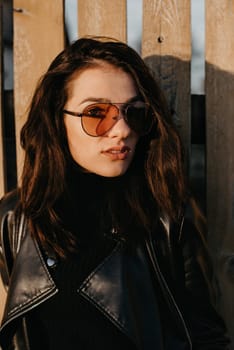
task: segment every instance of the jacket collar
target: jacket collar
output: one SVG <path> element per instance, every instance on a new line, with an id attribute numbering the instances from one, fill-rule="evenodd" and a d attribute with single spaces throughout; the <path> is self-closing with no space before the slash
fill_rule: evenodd
<path id="1" fill-rule="evenodd" d="M 23 314 L 33 307 L 36 306 L 57 292 L 57 288 L 51 277 L 47 267 L 44 261 L 38 245 L 32 238 L 28 231 L 26 233 L 21 243 L 20 249 L 15 259 L 9 285 L 5 309 L 2 321 L 2 328 L 13 319 Z"/>
<path id="2" fill-rule="evenodd" d="M 161 341 L 161 335 L 158 308 L 150 274 L 143 250 L 140 246 L 135 248 L 136 252 L 128 251 L 123 242 L 118 242 L 112 252 L 87 278 L 83 283 L 77 292 L 87 299 L 97 308 L 137 345 L 139 349 L 142 348 L 153 349 L 152 344 L 159 344 Z M 4 316 L 2 322 L 2 329 L 14 319 L 18 317 L 22 316 L 30 310 L 54 295 L 58 290 L 45 263 L 38 245 L 27 231 L 24 237 L 19 251 L 17 255 L 12 273 Z"/>

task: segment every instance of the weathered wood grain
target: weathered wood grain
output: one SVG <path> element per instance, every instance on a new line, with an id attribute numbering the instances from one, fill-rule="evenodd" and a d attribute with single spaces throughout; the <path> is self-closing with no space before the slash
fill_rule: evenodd
<path id="1" fill-rule="evenodd" d="M 126 0 L 114 0 L 116 1 L 102 0 L 88 0 L 84 1 L 78 1 L 78 33 L 79 37 L 90 35 L 100 36 L 99 35 L 111 37 L 122 41 L 126 41 Z"/>
<path id="2" fill-rule="evenodd" d="M 0 3 L 0 107 L 0 158 L 0 196 L 1 198 L 5 191 L 4 180 L 4 166 L 3 145 L 3 138 L 2 119 L 2 99 L 3 89 L 2 91 L 3 83 L 3 77 L 2 56 L 3 48 L 2 27 L 2 7 Z M 6 294 L 2 285 L 2 282 L 0 278 L 0 321 L 2 317 Z"/>
<path id="3" fill-rule="evenodd" d="M 169 103 L 174 115 L 175 120 L 180 130 L 180 133 L 186 149 L 189 153 L 190 141 L 190 71 L 191 49 L 190 10 L 190 0 L 143 0 L 143 24 L 142 47 L 142 55 L 147 63 L 151 68 L 159 81 L 165 92 Z"/>
<path id="4" fill-rule="evenodd" d="M 20 147 L 19 140 L 20 130 L 25 120 L 26 111 L 35 88 L 36 83 L 41 75 L 46 71 L 50 62 L 64 47 L 63 0 L 33 1 L 35 0 L 14 0 L 14 88 L 15 110 L 16 137 L 17 153 L 18 177 L 20 180 L 23 153 Z"/>
<path id="5" fill-rule="evenodd" d="M 4 193 L 5 189 L 5 180 L 4 161 L 4 157 L 3 148 L 4 150 L 3 143 L 3 117 L 2 113 L 3 111 L 2 107 L 3 93 L 3 71 L 2 60 L 3 46 L 2 27 L 2 6 L 0 3 L 0 196 L 1 198 Z"/>
<path id="6" fill-rule="evenodd" d="M 3 315 L 5 302 L 6 298 L 6 292 L 3 286 L 2 281 L 0 278 L 0 322 L 1 320 Z"/>
<path id="7" fill-rule="evenodd" d="M 234 0 L 206 0 L 206 113 L 207 117 L 206 122 L 207 168 L 207 210 L 209 233 L 209 241 L 218 276 L 221 293 L 219 306 L 227 321 L 233 341 L 232 348 L 234 350 L 234 151 L 234 62 Z"/>

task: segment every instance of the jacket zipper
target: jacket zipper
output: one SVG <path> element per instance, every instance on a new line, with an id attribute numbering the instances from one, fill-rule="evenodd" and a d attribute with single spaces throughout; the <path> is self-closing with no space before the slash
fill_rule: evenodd
<path id="1" fill-rule="evenodd" d="M 191 350 L 193 349 L 191 338 L 189 332 L 182 314 L 171 292 L 163 275 L 159 266 L 157 259 L 152 242 L 151 233 L 148 241 L 146 238 L 146 247 L 148 252 L 155 271 L 159 276 L 159 282 L 163 291 L 165 288 L 170 298 L 172 303 L 174 306 L 183 325 L 189 344 Z"/>

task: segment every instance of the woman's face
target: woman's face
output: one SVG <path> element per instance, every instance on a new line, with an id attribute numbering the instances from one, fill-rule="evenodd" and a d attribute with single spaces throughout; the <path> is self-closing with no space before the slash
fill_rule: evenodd
<path id="1" fill-rule="evenodd" d="M 137 142 L 139 137 L 128 125 L 122 116 L 121 111 L 118 120 L 111 129 L 107 131 L 101 136 L 94 137 L 89 135 L 83 130 L 81 122 L 81 117 L 76 117 L 68 114 L 64 114 L 64 118 L 67 135 L 69 149 L 72 156 L 76 163 L 89 172 L 108 177 L 116 177 L 124 174 L 128 168 L 133 158 Z M 64 108 L 69 111 L 77 112 L 81 113 L 89 105 L 97 102 L 114 103 L 125 103 L 130 102 L 136 98 L 138 93 L 133 80 L 131 76 L 120 69 L 108 64 L 103 63 L 102 65 L 87 69 L 82 72 L 75 75 L 68 84 L 68 98 Z"/>

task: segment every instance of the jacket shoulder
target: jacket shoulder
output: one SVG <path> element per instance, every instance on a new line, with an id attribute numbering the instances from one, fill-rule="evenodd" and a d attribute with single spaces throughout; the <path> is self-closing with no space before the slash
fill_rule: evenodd
<path id="1" fill-rule="evenodd" d="M 19 189 L 15 189 L 5 194 L 0 200 L 0 221 L 1 223 L 2 219 L 9 211 L 14 210 L 19 200 Z"/>
<path id="2" fill-rule="evenodd" d="M 17 205 L 19 198 L 19 190 L 17 189 L 6 194 L 1 198 L 0 203 L 0 273 L 3 283 L 7 288 L 9 280 L 10 271 L 12 267 L 13 260 L 11 247 L 12 243 L 11 231 L 9 228 L 9 223 L 8 221 L 9 213 L 13 212 Z"/>

